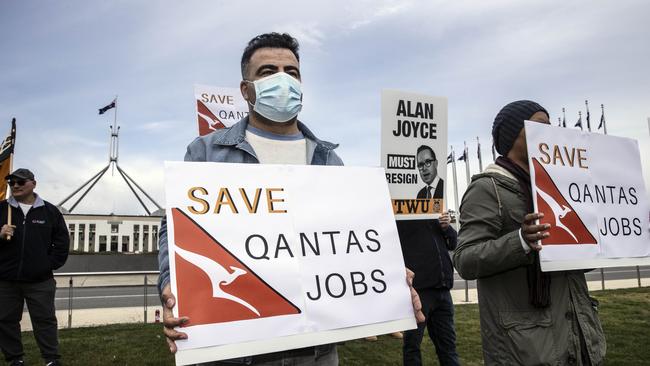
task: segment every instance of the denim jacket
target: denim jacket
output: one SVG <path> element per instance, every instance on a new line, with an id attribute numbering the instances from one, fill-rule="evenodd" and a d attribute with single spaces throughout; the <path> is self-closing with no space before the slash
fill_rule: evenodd
<path id="1" fill-rule="evenodd" d="M 221 129 L 206 135 L 198 137 L 188 145 L 184 160 L 195 162 L 222 162 L 259 164 L 259 161 L 252 147 L 245 139 L 245 135 L 248 124 L 248 116 L 228 128 Z M 298 121 L 297 126 L 306 139 L 307 153 L 307 160 L 312 165 L 325 165 L 342 166 L 343 162 L 333 150 L 339 145 L 318 139 L 305 125 Z M 159 232 L 159 251 L 158 258 L 160 275 L 158 281 L 158 290 L 161 295 L 164 287 L 168 284 L 170 279 L 169 268 L 169 258 L 167 238 L 166 217 L 163 217 Z M 246 357 L 227 361 L 224 363 L 243 364 L 251 364 L 252 357 Z M 330 345 L 316 346 L 316 353 L 326 354 L 334 347 Z"/>

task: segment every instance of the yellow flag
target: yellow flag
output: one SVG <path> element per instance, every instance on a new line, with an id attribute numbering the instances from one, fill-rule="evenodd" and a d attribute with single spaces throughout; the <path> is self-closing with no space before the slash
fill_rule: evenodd
<path id="1" fill-rule="evenodd" d="M 15 143 L 16 129 L 15 117 L 12 121 L 12 125 L 10 133 L 2 142 L 0 146 L 0 179 L 2 179 L 11 173 L 12 165 L 12 161 Z M 4 184 L 0 184 L 0 200 L 7 199 L 7 183 L 2 183 Z"/>

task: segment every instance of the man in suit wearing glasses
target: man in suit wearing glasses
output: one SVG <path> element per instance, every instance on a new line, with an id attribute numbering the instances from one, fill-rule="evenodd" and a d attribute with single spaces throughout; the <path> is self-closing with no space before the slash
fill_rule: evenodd
<path id="1" fill-rule="evenodd" d="M 435 153 L 431 147 L 423 145 L 418 148 L 416 156 L 418 170 L 421 178 L 425 185 L 417 194 L 417 199 L 432 199 L 430 198 L 442 199 L 444 194 L 444 181 L 438 176 L 437 169 L 438 162 Z"/>

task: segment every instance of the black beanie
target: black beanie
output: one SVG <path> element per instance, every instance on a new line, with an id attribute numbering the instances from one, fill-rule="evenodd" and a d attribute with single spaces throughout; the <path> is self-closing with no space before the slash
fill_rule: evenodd
<path id="1" fill-rule="evenodd" d="M 548 113 L 542 106 L 535 102 L 527 100 L 520 100 L 508 104 L 502 108 L 495 118 L 492 130 L 493 143 L 497 151 L 500 155 L 505 156 L 511 149 L 520 131 L 524 126 L 524 120 L 528 120 L 536 113 L 542 111 L 548 115 Z"/>

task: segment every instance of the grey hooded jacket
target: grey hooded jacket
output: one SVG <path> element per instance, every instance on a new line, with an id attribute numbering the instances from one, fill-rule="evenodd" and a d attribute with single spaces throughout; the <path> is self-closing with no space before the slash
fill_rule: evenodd
<path id="1" fill-rule="evenodd" d="M 524 251 L 518 234 L 527 209 L 524 196 L 515 177 L 499 166 L 490 164 L 483 173 L 474 176 L 462 200 L 460 211 L 459 245 L 454 255 L 454 265 L 462 278 L 469 280 L 477 279 L 483 352 L 485 365 L 603 365 L 606 348 L 605 338 L 597 313 L 597 301 L 589 296 L 583 271 L 560 271 L 551 273 L 550 306 L 546 308 L 536 308 L 529 304 L 526 266 L 531 263 L 532 257 Z"/>

